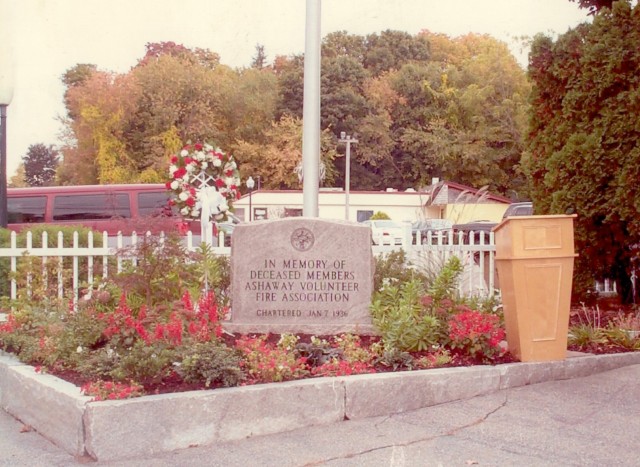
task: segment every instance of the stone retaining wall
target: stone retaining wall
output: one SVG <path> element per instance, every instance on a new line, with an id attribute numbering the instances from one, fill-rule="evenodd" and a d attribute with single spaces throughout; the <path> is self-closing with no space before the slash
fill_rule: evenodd
<path id="1" fill-rule="evenodd" d="M 50 375 L 36 373 L 33 367 L 21 363 L 8 354 L 0 352 L 0 407 L 73 455 L 88 455 L 101 462 L 149 455 L 206 444 L 286 431 L 308 426 L 328 424 L 347 419 L 359 419 L 403 412 L 510 388 L 547 381 L 582 377 L 628 365 L 640 364 L 640 352 L 597 356 L 583 355 L 556 362 L 523 363 L 360 375 L 346 377 L 309 379 L 289 382 L 149 396 L 125 400 L 93 402 L 75 386 Z"/>

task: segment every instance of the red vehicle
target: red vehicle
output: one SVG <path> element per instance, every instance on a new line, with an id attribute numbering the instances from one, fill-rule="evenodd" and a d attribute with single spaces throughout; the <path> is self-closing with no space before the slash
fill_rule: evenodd
<path id="1" fill-rule="evenodd" d="M 134 231 L 140 234 L 148 231 L 152 233 L 169 232 L 184 230 L 182 218 L 174 213 L 169 205 L 170 196 L 164 184 L 131 184 L 123 185 L 53 186 L 49 187 L 15 188 L 7 189 L 8 228 L 17 231 L 39 224 L 70 226 L 81 225 L 100 232 L 106 231 L 110 236 L 120 232 L 124 235 L 129 235 Z M 200 222 L 193 222 L 188 225 L 188 229 L 195 233 L 200 234 Z"/>

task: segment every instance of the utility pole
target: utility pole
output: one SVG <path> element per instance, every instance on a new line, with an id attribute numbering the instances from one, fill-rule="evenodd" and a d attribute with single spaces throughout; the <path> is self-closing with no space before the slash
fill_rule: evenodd
<path id="1" fill-rule="evenodd" d="M 350 148 L 351 144 L 357 144 L 359 140 L 352 138 L 349 134 L 348 136 L 345 132 L 341 132 L 339 142 L 346 144 L 346 152 L 345 175 L 345 220 L 349 220 L 349 214 L 350 206 L 349 202 L 350 188 Z"/>

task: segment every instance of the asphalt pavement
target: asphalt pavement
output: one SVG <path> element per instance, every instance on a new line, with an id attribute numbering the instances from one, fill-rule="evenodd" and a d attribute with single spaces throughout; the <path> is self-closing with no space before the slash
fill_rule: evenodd
<path id="1" fill-rule="evenodd" d="M 0 466 L 70 466 L 85 465 L 134 467 L 143 466 L 332 466 L 498 466 L 640 466 L 640 365 L 633 365 L 581 378 L 549 382 L 499 391 L 485 395 L 396 415 L 344 422 L 176 451 L 153 457 L 114 462 L 95 462 L 88 458 L 74 458 L 0 409 Z"/>

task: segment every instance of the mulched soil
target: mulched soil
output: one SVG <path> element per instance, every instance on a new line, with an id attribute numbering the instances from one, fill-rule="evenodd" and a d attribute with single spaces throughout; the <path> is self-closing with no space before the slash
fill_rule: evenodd
<path id="1" fill-rule="evenodd" d="M 202 383 L 185 383 L 177 374 L 173 373 L 169 376 L 160 379 L 137 381 L 137 383 L 143 386 L 145 394 L 161 394 L 199 390 L 216 388 L 213 386 L 207 387 Z M 47 372 L 80 387 L 86 383 L 90 382 L 90 379 L 74 371 L 63 369 L 50 368 Z M 478 365 L 486 365 L 481 359 L 468 356 L 452 350 L 450 362 L 442 367 L 462 367 Z M 507 353 L 495 358 L 493 364 L 510 363 L 516 361 L 511 354 Z M 361 345 L 366 348 L 379 341 L 379 337 L 371 336 L 361 336 Z M 227 345 L 233 346 L 236 340 L 242 336 L 239 334 L 224 334 L 224 340 Z M 377 365 L 375 369 L 377 373 L 390 372 L 395 370 L 387 366 Z M 266 341 L 270 343 L 277 343 L 280 338 L 278 334 L 270 334 Z M 310 343 L 312 335 L 299 335 L 301 343 Z M 412 352 L 411 355 L 415 358 L 427 355 L 427 352 Z M 315 336 L 328 341 L 334 336 Z M 411 371 L 406 369 L 400 369 L 394 371 Z"/>
<path id="2" fill-rule="evenodd" d="M 168 377 L 158 380 L 138 381 L 144 388 L 146 394 L 159 394 L 207 389 L 204 384 L 187 384 L 177 374 L 173 373 Z M 598 301 L 599 318 L 602 326 L 606 326 L 608 322 L 620 313 L 633 311 L 622 306 L 614 299 Z M 594 354 L 610 354 L 630 351 L 624 347 L 608 344 L 597 344 L 593 343 L 585 347 L 570 346 L 568 350 Z M 481 361 L 455 351 L 451 353 L 452 359 L 445 367 L 461 367 L 487 364 Z M 586 319 L 593 319 L 593 306 L 586 308 L 578 305 L 571 308 L 570 325 L 584 323 Z M 72 371 L 49 369 L 49 373 L 80 386 L 88 382 L 87 378 Z M 516 361 L 511 354 L 507 353 L 502 356 L 495 358 L 493 364 L 511 363 Z M 368 336 L 361 336 L 361 343 L 364 348 L 378 341 L 380 337 Z M 223 334 L 226 345 L 232 346 L 240 336 L 239 334 Z M 267 342 L 276 343 L 281 336 L 275 334 L 268 335 Z M 394 370 L 385 366 L 380 365 L 374 369 L 378 372 L 389 372 Z M 300 335 L 300 342 L 309 343 L 312 335 Z M 417 352 L 412 354 L 416 359 L 427 354 Z M 333 336 L 316 336 L 328 340 Z M 410 371 L 405 369 L 395 371 Z"/>

